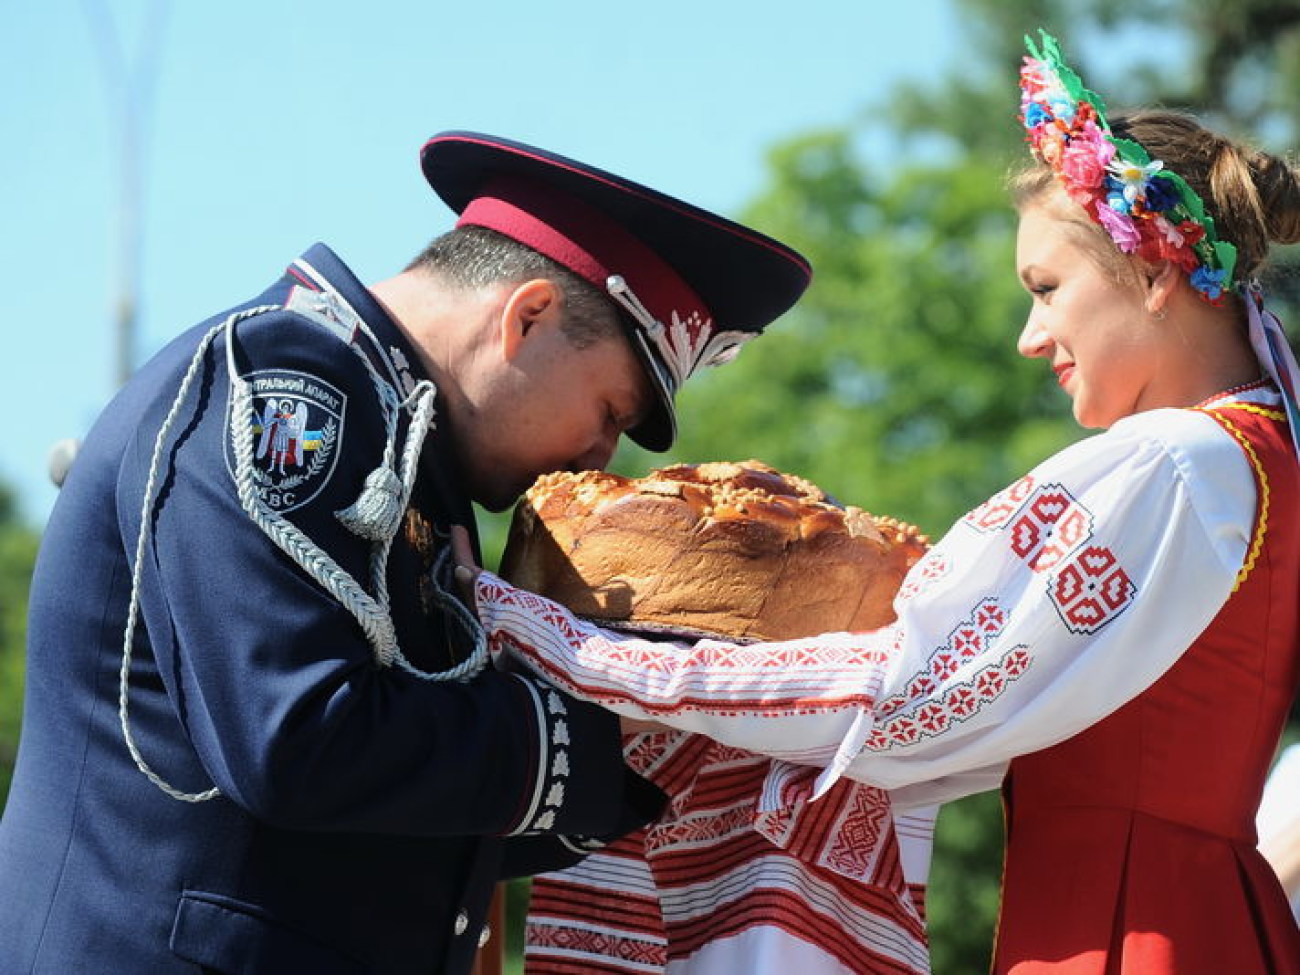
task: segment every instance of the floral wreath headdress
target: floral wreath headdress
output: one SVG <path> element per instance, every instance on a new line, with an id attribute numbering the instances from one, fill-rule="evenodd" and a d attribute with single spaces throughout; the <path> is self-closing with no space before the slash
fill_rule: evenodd
<path id="1" fill-rule="evenodd" d="M 1040 29 L 1041 49 L 1026 35 L 1027 52 L 1020 73 L 1021 101 L 1020 117 L 1034 154 L 1050 167 L 1069 195 L 1104 229 L 1122 252 L 1153 262 L 1169 260 L 1188 274 L 1192 287 L 1210 304 L 1221 305 L 1225 291 L 1241 293 L 1247 309 L 1250 341 L 1264 369 L 1281 390 L 1296 452 L 1300 457 L 1300 409 L 1297 405 L 1300 371 L 1277 317 L 1264 307 L 1262 290 L 1256 282 L 1234 281 L 1237 252 L 1232 244 L 1218 239 L 1213 221 L 1200 197 L 1182 177 L 1154 159 L 1138 141 L 1115 137 L 1107 120 L 1104 103 L 1065 62 L 1056 39 Z"/>
<path id="2" fill-rule="evenodd" d="M 1041 50 L 1026 36 L 1027 54 L 1020 72 L 1022 121 L 1033 150 L 1054 172 L 1066 190 L 1110 236 L 1121 251 L 1154 262 L 1167 259 L 1184 270 L 1201 297 L 1218 305 L 1225 290 L 1232 290 L 1237 248 L 1217 238 L 1214 224 L 1198 194 L 1179 176 L 1151 157 L 1139 142 L 1113 136 L 1101 98 L 1083 85 L 1078 75 L 1066 64 L 1055 38 L 1041 30 Z"/>

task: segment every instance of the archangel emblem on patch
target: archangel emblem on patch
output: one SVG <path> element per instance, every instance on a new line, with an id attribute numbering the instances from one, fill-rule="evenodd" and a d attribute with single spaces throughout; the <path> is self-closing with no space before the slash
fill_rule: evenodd
<path id="1" fill-rule="evenodd" d="M 253 396 L 253 415 L 250 429 L 233 434 L 252 438 L 253 456 L 252 475 L 262 501 L 271 509 L 283 513 L 301 507 L 316 497 L 327 484 L 336 464 L 345 415 L 346 396 L 332 385 L 311 374 L 287 370 L 266 370 L 248 374 L 244 378 L 251 385 Z M 233 476 L 238 477 L 230 436 L 226 445 L 227 464 Z"/>

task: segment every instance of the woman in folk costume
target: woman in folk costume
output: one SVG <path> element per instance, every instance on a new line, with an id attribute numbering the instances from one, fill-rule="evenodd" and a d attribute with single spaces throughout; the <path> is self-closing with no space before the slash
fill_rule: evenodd
<path id="1" fill-rule="evenodd" d="M 1103 105 L 1066 65 L 1046 34 L 1021 69 L 1022 115 L 1035 160 L 1012 184 L 1020 219 L 1016 264 L 1033 306 L 1019 338 L 1019 351 L 1051 365 L 1082 426 L 1103 431 L 1060 452 L 962 518 L 910 573 L 897 599 L 898 621 L 882 630 L 739 648 L 717 641 L 665 644 L 602 631 L 483 572 L 475 585 L 476 604 L 498 652 L 631 719 L 648 719 L 809 768 L 804 789 L 785 789 L 784 802 L 810 804 L 844 776 L 889 789 L 897 805 L 924 804 L 1002 785 L 1009 831 L 995 972 L 1208 975 L 1300 972 L 1300 937 L 1278 880 L 1255 848 L 1254 814 L 1300 672 L 1300 467 L 1297 463 L 1296 363 L 1255 279 L 1271 243 L 1300 241 L 1300 179 L 1276 157 L 1248 150 L 1175 113 L 1143 112 L 1107 120 Z"/>

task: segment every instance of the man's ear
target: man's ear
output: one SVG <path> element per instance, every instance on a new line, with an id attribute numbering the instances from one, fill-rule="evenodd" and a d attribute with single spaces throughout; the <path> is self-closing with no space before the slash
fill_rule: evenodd
<path id="1" fill-rule="evenodd" d="M 541 278 L 530 280 L 516 286 L 506 298 L 501 310 L 500 333 L 502 355 L 508 361 L 512 361 L 526 341 L 551 328 L 559 328 L 562 323 L 562 294 L 556 282 Z"/>
<path id="2" fill-rule="evenodd" d="M 1163 317 L 1171 298 L 1184 276 L 1178 267 L 1170 260 L 1162 260 L 1149 265 L 1145 270 L 1144 281 L 1146 287 L 1145 308 L 1148 313 L 1154 316 Z"/>

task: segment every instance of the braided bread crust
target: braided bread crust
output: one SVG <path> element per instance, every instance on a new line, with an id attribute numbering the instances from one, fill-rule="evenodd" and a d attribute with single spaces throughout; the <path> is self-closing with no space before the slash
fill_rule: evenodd
<path id="1" fill-rule="evenodd" d="M 539 478 L 516 507 L 500 573 L 514 584 L 557 600 L 582 617 L 631 629 L 717 635 L 743 640 L 781 640 L 825 632 L 876 629 L 894 619 L 892 601 L 906 573 L 925 552 L 930 542 L 914 526 L 836 502 L 811 482 L 753 461 L 670 466 L 636 479 L 595 471 L 549 474 Z"/>

